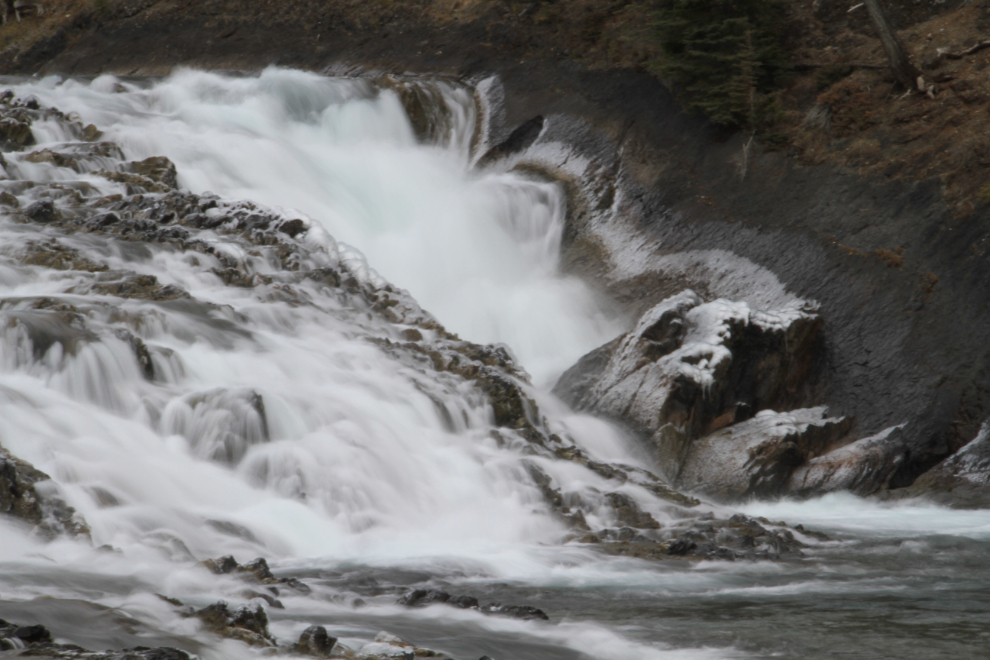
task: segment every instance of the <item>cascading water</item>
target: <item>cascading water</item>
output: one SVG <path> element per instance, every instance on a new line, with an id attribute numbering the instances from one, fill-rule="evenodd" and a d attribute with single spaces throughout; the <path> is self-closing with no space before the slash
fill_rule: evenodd
<path id="1" fill-rule="evenodd" d="M 821 517 L 821 511 L 872 512 L 875 506 L 839 498 L 785 509 L 752 505 L 750 513 L 815 521 L 842 540 L 812 545 L 808 558 L 790 563 L 658 563 L 598 553 L 575 536 L 548 504 L 543 474 L 594 529 L 616 525 L 608 497 L 620 493 L 667 527 L 685 511 L 664 506 L 634 477 L 617 487 L 599 472 L 534 449 L 518 428 L 498 429 L 497 414 L 462 371 L 421 367 L 449 359 L 448 347 L 472 352 L 435 322 L 468 341 L 492 344 L 482 359 L 528 370 L 537 388 L 521 385 L 546 417 L 540 432 L 559 434 L 595 460 L 617 462 L 631 475 L 650 466 L 616 428 L 572 413 L 543 392 L 573 361 L 623 331 L 581 282 L 556 272 L 566 202 L 559 187 L 518 174 L 471 170 L 476 115 L 470 89 L 424 82 L 438 103 L 431 144 L 420 144 L 394 81 L 375 85 L 272 68 L 253 78 L 185 71 L 159 81 L 49 79 L 17 82 L 15 92 L 94 124 L 133 161 L 164 155 L 176 164 L 179 186 L 197 195 L 196 234 L 185 244 L 58 230 L 55 224 L 25 224 L 11 207 L 0 220 L 0 447 L 53 477 L 45 483 L 89 525 L 92 542 L 61 537 L 49 544 L 13 520 L 0 518 L 0 617 L 44 622 L 71 641 L 92 646 L 176 644 L 209 659 L 256 654 L 238 641 L 217 641 L 155 593 L 201 608 L 221 596 L 235 603 L 256 599 L 236 576 L 210 574 L 197 562 L 231 553 L 243 561 L 262 555 L 284 576 L 306 579 L 310 592 L 281 589 L 279 610 L 265 600 L 275 637 L 294 640 L 306 625 L 319 622 L 352 648 L 362 648 L 381 628 L 462 658 L 590 658 L 825 657 L 803 638 L 821 621 L 843 621 L 842 607 L 814 607 L 824 592 L 867 609 L 873 589 L 894 593 L 906 583 L 930 580 L 919 565 L 898 579 L 892 564 L 962 543 L 973 558 L 987 551 L 990 523 L 981 513 L 960 514 L 950 522 L 937 508 L 883 509 L 888 521 L 923 516 L 925 530 L 942 529 L 952 540 L 898 528 L 863 543 L 861 527 Z M 132 191 L 120 175 L 122 158 L 90 153 L 78 162 L 8 153 L 6 191 L 28 210 L 49 199 L 67 215 L 76 199 L 114 210 Z M 443 606 L 407 610 L 394 602 L 408 586 L 439 586 L 542 607 L 554 621 L 522 621 Z M 77 143 L 64 121 L 34 121 L 35 153 Z M 293 252 L 264 232 L 245 242 L 226 232 L 233 218 L 245 233 L 272 221 L 297 243 Z M 961 636 L 971 635 L 981 600 L 972 595 L 955 610 Z M 795 633 L 754 632 L 760 616 L 778 623 L 789 618 Z M 329 289 L 314 279 L 290 279 L 293 271 L 339 275 Z M 935 578 L 953 583 L 960 577 L 948 563 Z M 729 615 L 746 606 L 761 610 L 752 618 Z M 830 566 L 830 577 L 812 577 L 821 563 Z M 703 504 L 693 515 L 723 514 Z M 990 585 L 984 568 L 975 583 Z"/>

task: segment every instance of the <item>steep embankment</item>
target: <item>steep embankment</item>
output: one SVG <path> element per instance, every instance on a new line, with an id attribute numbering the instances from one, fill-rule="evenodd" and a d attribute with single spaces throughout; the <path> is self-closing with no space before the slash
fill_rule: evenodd
<path id="1" fill-rule="evenodd" d="M 468 1 L 336 3 L 136 0 L 132 2 L 61 3 L 65 10 L 0 55 L 6 73 L 160 74 L 177 65 L 246 70 L 273 64 L 336 72 L 440 73 L 475 82 L 494 74 L 500 83 L 490 88 L 492 144 L 538 115 L 547 118 L 538 139 L 515 140 L 524 160 L 569 181 L 574 201 L 564 263 L 595 281 L 634 315 L 688 286 L 707 300 L 724 296 L 766 308 L 773 288 L 820 304 L 821 342 L 805 381 L 788 402 L 795 407 L 829 406 L 829 414 L 847 418 L 846 443 L 904 425 L 898 436 L 906 449 L 885 486 L 901 488 L 976 436 L 987 414 L 990 385 L 988 212 L 971 194 L 982 167 L 978 148 L 963 143 L 981 126 L 987 100 L 964 84 L 940 94 L 934 106 L 923 98 L 893 98 L 880 70 L 852 66 L 821 77 L 819 65 L 877 56 L 878 49 L 852 17 L 838 28 L 843 2 L 794 3 L 794 31 L 808 40 L 792 52 L 817 61 L 785 91 L 782 129 L 791 149 L 772 152 L 680 112 L 672 96 L 655 78 L 634 65 L 649 56 L 637 43 L 620 39 L 636 20 L 636 8 L 624 2 L 525 3 Z M 805 124 L 803 111 L 830 95 L 831 122 Z M 901 19 L 923 33 L 925 20 L 948 21 L 933 10 Z M 957 65 L 980 71 L 990 54 L 988 49 Z M 986 2 L 960 8 L 955 17 L 983 16 Z M 956 124 L 933 126 L 950 110 Z M 946 131 L 961 128 L 964 135 L 954 142 Z"/>

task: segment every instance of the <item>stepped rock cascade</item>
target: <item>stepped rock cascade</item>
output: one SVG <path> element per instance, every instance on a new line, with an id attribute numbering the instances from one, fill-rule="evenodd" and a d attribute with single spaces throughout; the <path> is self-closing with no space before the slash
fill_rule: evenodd
<path id="1" fill-rule="evenodd" d="M 719 612 L 751 592 L 756 599 L 836 593 L 869 607 L 875 582 L 959 580 L 952 566 L 933 578 L 915 557 L 905 577 L 865 558 L 877 547 L 896 566 L 913 557 L 898 539 L 965 544 L 985 554 L 990 528 L 981 512 L 945 512 L 932 506 L 890 505 L 888 523 L 862 531 L 881 505 L 838 494 L 804 503 L 751 503 L 732 509 L 702 500 L 873 488 L 873 473 L 846 469 L 884 459 L 899 430 L 835 447 L 847 423 L 819 408 L 795 409 L 802 381 L 813 368 L 819 322 L 814 305 L 774 292 L 763 307 L 683 290 L 630 323 L 578 278 L 560 274 L 560 249 L 578 197 L 518 154 L 548 152 L 555 119 L 536 119 L 508 135 L 491 135 L 491 80 L 476 87 L 425 79 L 341 79 L 273 68 L 245 77 L 186 71 L 158 80 L 120 78 L 19 80 L 0 100 L 0 482 L 0 650 L 44 657 L 166 660 L 291 656 L 378 660 L 397 657 L 636 660 L 752 657 L 781 642 L 743 621 L 723 625 Z M 809 630 L 849 615 L 838 605 L 815 616 L 795 615 L 782 643 L 799 649 Z M 754 480 L 723 447 L 739 435 L 766 459 Z M 983 624 L 969 599 L 953 619 L 964 633 Z M 627 402 L 649 380 L 653 399 Z M 830 565 L 832 578 L 809 579 L 818 564 Z M 985 570 L 965 578 L 977 587 L 989 582 Z M 791 607 L 770 614 L 779 630 Z M 898 621 L 875 634 L 895 639 Z M 574 410 L 594 409 L 624 426 Z M 930 528 L 902 528 L 922 515 Z M 849 525 L 829 517 L 836 509 L 848 513 Z"/>

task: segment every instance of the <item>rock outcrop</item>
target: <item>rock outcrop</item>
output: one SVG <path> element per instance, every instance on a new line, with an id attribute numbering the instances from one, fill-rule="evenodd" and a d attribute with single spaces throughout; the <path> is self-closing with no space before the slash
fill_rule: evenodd
<path id="1" fill-rule="evenodd" d="M 812 384 L 822 366 L 821 321 L 812 304 L 771 312 L 755 310 L 745 304 L 723 300 L 705 302 L 690 289 L 661 302 L 643 315 L 632 331 L 581 359 L 560 379 L 554 391 L 571 406 L 622 421 L 647 440 L 662 471 L 674 487 L 726 501 L 738 501 L 753 497 L 773 498 L 786 494 L 810 495 L 841 489 L 868 495 L 886 486 L 908 452 L 897 428 L 850 444 L 851 420 L 826 417 L 825 407 L 801 408 L 813 395 Z"/>

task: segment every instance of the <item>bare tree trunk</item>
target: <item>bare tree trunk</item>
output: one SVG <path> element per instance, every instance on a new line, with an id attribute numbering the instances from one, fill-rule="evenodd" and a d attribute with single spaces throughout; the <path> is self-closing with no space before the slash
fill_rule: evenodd
<path id="1" fill-rule="evenodd" d="M 893 28 L 891 24 L 882 0 L 865 0 L 865 4 L 868 10 L 889 61 L 891 70 L 896 80 L 909 90 L 922 89 L 918 79 L 924 75 L 913 63 L 907 53 L 903 43 Z"/>

